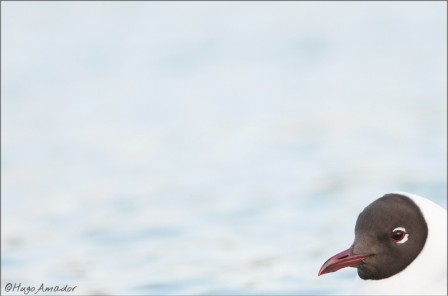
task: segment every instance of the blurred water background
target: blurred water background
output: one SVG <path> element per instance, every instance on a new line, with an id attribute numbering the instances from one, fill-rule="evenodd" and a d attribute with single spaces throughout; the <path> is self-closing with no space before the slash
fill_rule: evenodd
<path id="1" fill-rule="evenodd" d="M 351 245 L 357 213 L 376 198 L 393 190 L 408 191 L 428 197 L 446 208 L 447 184 L 447 2 L 2 2 L 1 21 L 2 28 L 1 193 L 1 274 L 2 294 L 7 283 L 20 283 L 25 286 L 76 284 L 75 294 L 208 294 L 341 294 L 357 274 L 353 268 L 317 278 L 317 272 L 326 259 Z"/>

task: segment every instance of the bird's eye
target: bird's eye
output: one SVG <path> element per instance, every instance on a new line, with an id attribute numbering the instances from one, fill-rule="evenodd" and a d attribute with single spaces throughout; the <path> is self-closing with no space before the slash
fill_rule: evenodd
<path id="1" fill-rule="evenodd" d="M 397 230 L 392 233 L 392 239 L 394 239 L 396 241 L 401 241 L 404 237 L 405 233 L 404 232 L 400 230 Z"/>
<path id="2" fill-rule="evenodd" d="M 397 243 L 401 244 L 407 241 L 409 236 L 405 228 L 401 227 L 396 227 L 392 232 L 390 236 L 393 241 Z"/>

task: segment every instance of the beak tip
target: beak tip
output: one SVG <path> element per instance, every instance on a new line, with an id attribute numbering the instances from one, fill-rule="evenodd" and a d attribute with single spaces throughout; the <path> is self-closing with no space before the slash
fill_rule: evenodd
<path id="1" fill-rule="evenodd" d="M 318 276 L 325 274 L 334 272 L 346 267 L 355 267 L 361 263 L 365 258 L 372 255 L 366 255 L 356 254 L 358 255 L 353 254 L 353 248 L 348 249 L 335 255 L 329 259 L 323 264 L 318 273 Z"/>

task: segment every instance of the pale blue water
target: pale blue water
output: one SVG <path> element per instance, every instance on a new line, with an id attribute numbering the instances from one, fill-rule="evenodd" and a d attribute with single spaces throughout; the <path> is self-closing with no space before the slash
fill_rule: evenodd
<path id="1" fill-rule="evenodd" d="M 357 213 L 374 199 L 392 190 L 409 191 L 428 197 L 446 208 L 447 184 L 446 2 L 345 2 L 341 3 L 311 2 L 168 2 L 33 3 L 3 2 L 2 7 L 2 122 L 1 287 L 4 295 L 7 283 L 20 283 L 24 286 L 76 285 L 75 294 L 243 294 L 247 295 L 280 294 L 342 294 L 355 276 L 354 268 L 317 278 L 317 272 L 326 259 L 351 245 Z"/>

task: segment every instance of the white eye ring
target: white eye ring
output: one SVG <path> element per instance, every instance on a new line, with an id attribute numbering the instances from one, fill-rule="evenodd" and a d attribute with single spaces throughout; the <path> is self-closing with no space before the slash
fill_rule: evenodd
<path id="1" fill-rule="evenodd" d="M 408 239 L 409 235 L 404 227 L 399 227 L 395 228 L 392 232 L 392 233 L 396 231 L 401 231 L 405 234 L 403 238 L 401 240 L 397 241 L 396 242 L 396 243 L 401 244 L 405 243 Z"/>

